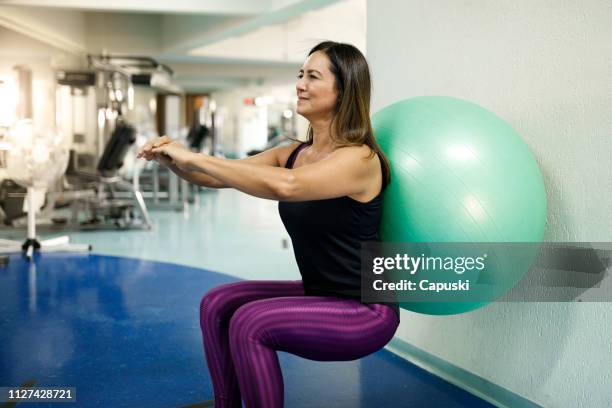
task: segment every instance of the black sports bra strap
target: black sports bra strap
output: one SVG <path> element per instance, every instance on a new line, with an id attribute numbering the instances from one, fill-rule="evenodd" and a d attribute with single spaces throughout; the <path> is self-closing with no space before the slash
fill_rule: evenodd
<path id="1" fill-rule="evenodd" d="M 286 163 L 285 168 L 291 169 L 293 166 L 298 153 L 305 147 L 308 145 L 306 143 L 302 143 L 294 149 L 290 155 Z"/>

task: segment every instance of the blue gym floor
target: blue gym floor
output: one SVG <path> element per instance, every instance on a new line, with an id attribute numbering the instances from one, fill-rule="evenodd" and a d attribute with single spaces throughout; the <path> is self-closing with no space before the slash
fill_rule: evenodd
<path id="1" fill-rule="evenodd" d="M 74 241 L 93 243 L 95 252 L 90 255 L 42 254 L 29 264 L 21 255 L 12 255 L 9 264 L 0 268 L 0 386 L 17 386 L 28 383 L 41 387 L 66 386 L 77 387 L 77 403 L 38 404 L 30 406 L 91 407 L 182 407 L 212 398 L 212 388 L 204 360 L 199 323 L 199 301 L 205 292 L 216 285 L 241 279 L 294 279 L 298 276 L 290 248 L 283 248 L 285 233 L 275 212 L 276 204 L 265 200 L 253 200 L 236 192 L 205 192 L 199 207 L 191 206 L 188 213 L 154 212 L 155 231 L 96 232 L 70 234 Z M 279 352 L 284 377 L 286 407 L 492 407 L 488 403 L 438 378 L 384 349 L 361 360 L 350 362 L 316 362 Z"/>

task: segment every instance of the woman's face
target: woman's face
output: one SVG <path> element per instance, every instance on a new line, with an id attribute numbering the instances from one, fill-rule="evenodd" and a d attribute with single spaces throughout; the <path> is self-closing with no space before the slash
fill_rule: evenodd
<path id="1" fill-rule="evenodd" d="M 329 118 L 333 114 L 338 96 L 335 83 L 335 77 L 329 68 L 330 62 L 327 56 L 322 51 L 316 51 L 308 57 L 299 72 L 296 87 L 298 99 L 297 106 L 297 112 L 309 120 L 321 118 Z"/>

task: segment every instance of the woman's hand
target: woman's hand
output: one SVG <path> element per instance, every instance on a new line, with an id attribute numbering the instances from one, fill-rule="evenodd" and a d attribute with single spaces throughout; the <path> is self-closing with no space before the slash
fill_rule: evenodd
<path id="1" fill-rule="evenodd" d="M 153 139 L 147 142 L 140 150 L 137 155 L 137 158 L 143 158 L 148 161 L 154 160 L 159 164 L 166 167 L 170 167 L 176 164 L 170 156 L 161 152 L 154 152 L 154 149 L 174 142 L 168 136 L 164 136 Z"/>
<path id="2" fill-rule="evenodd" d="M 156 156 L 152 151 L 154 147 L 155 148 L 167 144 L 172 143 L 172 139 L 164 135 L 164 136 L 153 139 L 147 142 L 141 149 L 137 154 L 137 158 L 143 158 L 148 161 L 153 160 L 159 161 Z M 166 164 L 161 162 L 160 162 L 160 164 Z"/>
<path id="3" fill-rule="evenodd" d="M 153 160 L 154 160 L 160 165 L 165 167 L 170 168 L 172 167 L 174 163 L 170 157 L 164 154 L 153 154 Z"/>
<path id="4" fill-rule="evenodd" d="M 151 153 L 156 156 L 160 156 L 160 160 L 167 160 L 181 169 L 187 171 L 193 170 L 190 167 L 191 161 L 196 153 L 192 152 L 179 143 L 178 141 L 162 144 L 152 148 Z"/>

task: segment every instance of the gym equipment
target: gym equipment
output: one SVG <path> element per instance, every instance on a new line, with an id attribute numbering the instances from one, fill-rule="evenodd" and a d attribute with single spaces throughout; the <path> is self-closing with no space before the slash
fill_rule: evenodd
<path id="1" fill-rule="evenodd" d="M 25 216 L 26 214 L 23 210 L 23 206 L 27 193 L 27 189 L 14 182 L 13 180 L 5 179 L 0 182 L 0 208 L 2 219 L 4 225 L 10 225 L 14 220 Z"/>
<path id="2" fill-rule="evenodd" d="M 66 175 L 74 175 L 94 183 L 94 188 L 96 195 L 87 198 L 74 200 L 73 205 L 81 205 L 90 216 L 82 223 L 81 227 L 97 228 L 108 224 L 109 220 L 116 227 L 125 228 L 135 226 L 140 226 L 150 230 L 152 224 L 141 192 L 131 184 L 123 180 L 116 172 L 123 166 L 123 161 L 131 146 L 135 141 L 135 130 L 131 125 L 119 120 L 111 137 L 104 150 L 97 167 L 98 174 L 94 174 L 73 170 Z M 121 199 L 118 189 L 129 192 L 133 199 Z M 133 211 L 135 203 L 140 212 L 141 219 L 137 219 Z"/>
<path id="3" fill-rule="evenodd" d="M 210 136 L 210 131 L 208 127 L 199 123 L 194 123 L 189 130 L 187 137 L 187 142 L 189 149 L 197 152 L 201 151 L 204 145 L 206 138 Z"/>
<path id="4" fill-rule="evenodd" d="M 422 250 L 427 251 L 430 243 L 518 243 L 541 242 L 546 222 L 546 197 L 543 180 L 533 155 L 519 135 L 505 122 L 494 114 L 471 102 L 444 96 L 424 96 L 404 100 L 386 107 L 373 116 L 373 126 L 377 140 L 391 163 L 392 180 L 385 193 L 381 229 L 382 240 L 386 242 L 425 243 Z M 496 245 L 493 253 L 488 254 L 492 267 L 488 276 L 497 286 L 497 292 L 489 294 L 490 299 L 471 302 L 402 302 L 401 307 L 420 313 L 445 315 L 460 313 L 475 309 L 493 300 L 515 284 L 528 269 L 536 254 L 521 252 L 521 260 L 512 264 L 513 249 Z"/>
<path id="5" fill-rule="evenodd" d="M 35 250 L 48 251 L 87 252 L 92 248 L 88 245 L 81 245 L 70 244 L 68 236 L 58 237 L 42 241 L 38 241 L 36 234 L 36 222 L 35 215 L 38 210 L 37 197 L 44 197 L 47 186 L 63 175 L 67 165 L 68 155 L 67 147 L 61 145 L 61 137 L 53 132 L 44 132 L 35 128 L 30 119 L 25 119 L 17 122 L 8 133 L 6 162 L 8 177 L 18 184 L 27 188 L 27 238 L 23 244 L 9 240 L 0 239 L 0 253 L 7 253 L 25 251 L 27 257 L 30 261 Z"/>
<path id="6" fill-rule="evenodd" d="M 147 204 L 151 209 L 160 210 L 186 211 L 188 202 L 188 183 L 170 170 L 153 162 L 145 164 L 142 171 L 134 175 L 134 182 L 144 190 L 143 196 L 147 200 Z M 180 114 L 181 96 L 176 94 L 162 94 L 156 93 L 155 98 L 156 133 L 167 136 L 174 140 L 184 140 L 187 133 L 180 125 Z"/>
<path id="7" fill-rule="evenodd" d="M 208 95 L 196 94 L 186 95 L 186 109 L 188 122 L 191 122 L 191 126 L 187 134 L 185 142 L 189 149 L 195 152 L 202 153 L 213 156 L 216 154 L 216 140 L 217 142 L 215 123 L 215 104 Z M 205 188 L 198 185 L 189 183 L 181 179 L 181 187 L 186 184 L 186 196 L 188 202 L 193 203 L 198 208 L 200 204 L 200 191 Z"/>
<path id="8" fill-rule="evenodd" d="M 128 152 L 136 139 L 134 127 L 128 123 L 135 104 L 134 75 L 142 82 L 141 69 L 157 69 L 150 60 L 144 57 L 140 58 L 122 57 L 118 60 L 111 56 L 87 55 L 90 71 L 59 71 L 57 78 L 61 125 L 72 140 L 72 150 L 63 191 L 49 195 L 50 205 L 46 206 L 45 216 L 54 221 L 60 219 L 56 214 L 56 203 L 70 205 L 72 212 L 71 223 L 83 229 L 118 228 L 152 228 L 145 203 L 137 181 L 138 169 L 122 168 L 124 161 L 129 162 Z M 131 177 L 132 183 L 125 181 Z"/>

